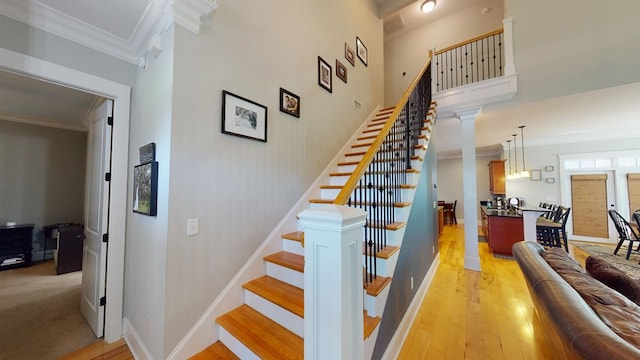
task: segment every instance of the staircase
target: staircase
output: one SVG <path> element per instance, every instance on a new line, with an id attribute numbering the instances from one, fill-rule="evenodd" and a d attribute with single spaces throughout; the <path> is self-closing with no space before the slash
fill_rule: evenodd
<path id="1" fill-rule="evenodd" d="M 282 250 L 264 257 L 265 275 L 244 283 L 244 304 L 218 317 L 215 321 L 219 327 L 219 340 L 191 359 L 304 359 L 304 232 L 294 231 L 282 235 Z M 414 149 L 416 154 L 411 157 L 411 169 L 407 170 L 406 182 L 401 187 L 403 201 L 379 202 L 379 206 L 393 213 L 394 222 L 382 225 L 375 219 L 368 221 L 370 227 L 381 227 L 385 233 L 386 245 L 371 253 L 367 242 L 363 243 L 363 254 L 373 254 L 373 259 L 364 261 L 373 264 L 365 269 L 365 294 L 363 320 L 366 358 L 370 358 L 375 344 L 378 329 L 402 240 L 405 225 L 408 218 L 419 172 L 428 145 L 428 139 L 435 116 L 434 108 L 430 108 Z M 351 175 L 374 142 L 379 132 L 384 128 L 395 108 L 380 109 L 367 122 L 343 158 L 328 175 L 328 184 L 320 186 L 319 197 L 308 200 L 310 208 L 334 203 Z M 352 201 L 351 206 L 364 207 L 368 201 Z M 375 275 L 371 269 L 376 269 Z M 365 177 L 372 174 L 367 172 Z"/>

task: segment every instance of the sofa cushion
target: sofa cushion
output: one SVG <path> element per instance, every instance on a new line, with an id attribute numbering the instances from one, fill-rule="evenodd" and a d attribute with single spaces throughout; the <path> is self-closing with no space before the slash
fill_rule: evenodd
<path id="1" fill-rule="evenodd" d="M 553 269 L 560 274 L 568 272 L 571 273 L 584 273 L 584 269 L 574 259 L 569 256 L 569 254 L 560 248 L 556 247 L 552 247 L 543 252 L 542 251 L 542 256 Z"/>
<path id="2" fill-rule="evenodd" d="M 588 256 L 585 261 L 585 267 L 591 276 L 613 289 L 617 291 L 625 296 L 636 304 L 640 305 L 640 283 L 629 276 L 604 259 L 592 256 Z"/>

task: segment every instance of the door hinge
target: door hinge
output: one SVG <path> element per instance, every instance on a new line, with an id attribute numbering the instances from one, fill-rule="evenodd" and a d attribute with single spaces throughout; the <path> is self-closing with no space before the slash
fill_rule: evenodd
<path id="1" fill-rule="evenodd" d="M 112 173 L 108 172 L 106 173 L 105 174 L 105 181 L 110 182 L 111 180 L 111 174 Z"/>
<path id="2" fill-rule="evenodd" d="M 102 239 L 103 242 L 106 243 L 108 242 L 108 233 L 104 233 L 106 234 L 103 234 Z"/>
<path id="3" fill-rule="evenodd" d="M 109 116 L 107 119 L 107 123 L 109 126 L 113 126 L 113 116 Z"/>
<path id="4" fill-rule="evenodd" d="M 106 297 L 104 296 L 100 298 L 100 306 L 105 306 L 106 304 Z"/>

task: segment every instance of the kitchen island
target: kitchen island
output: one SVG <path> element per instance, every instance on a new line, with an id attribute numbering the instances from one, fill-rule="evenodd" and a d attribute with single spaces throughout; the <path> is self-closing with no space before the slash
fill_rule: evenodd
<path id="1" fill-rule="evenodd" d="M 481 206 L 481 213 L 483 230 L 486 235 L 488 244 L 493 253 L 503 255 L 512 256 L 511 248 L 514 243 L 524 240 L 523 221 L 522 215 L 516 211 L 503 209 L 489 208 L 486 206 Z"/>

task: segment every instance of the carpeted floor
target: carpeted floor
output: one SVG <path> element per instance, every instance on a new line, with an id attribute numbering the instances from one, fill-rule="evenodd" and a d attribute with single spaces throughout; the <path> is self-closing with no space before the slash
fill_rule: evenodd
<path id="1" fill-rule="evenodd" d="M 0 271 L 0 351 L 0 360 L 18 359 L 25 360 L 33 359 L 41 360 L 54 359 L 97 341 L 97 339 L 80 313 L 81 271 L 56 276 L 53 260 L 23 268 Z"/>
<path id="2" fill-rule="evenodd" d="M 588 253 L 590 255 L 601 258 L 609 262 L 622 271 L 626 273 L 630 276 L 636 279 L 640 278 L 640 252 L 632 251 L 629 260 L 625 260 L 626 252 L 629 247 L 622 246 L 616 255 L 613 254 L 614 247 L 593 244 L 579 243 L 572 243 L 572 245 L 577 247 Z"/>

